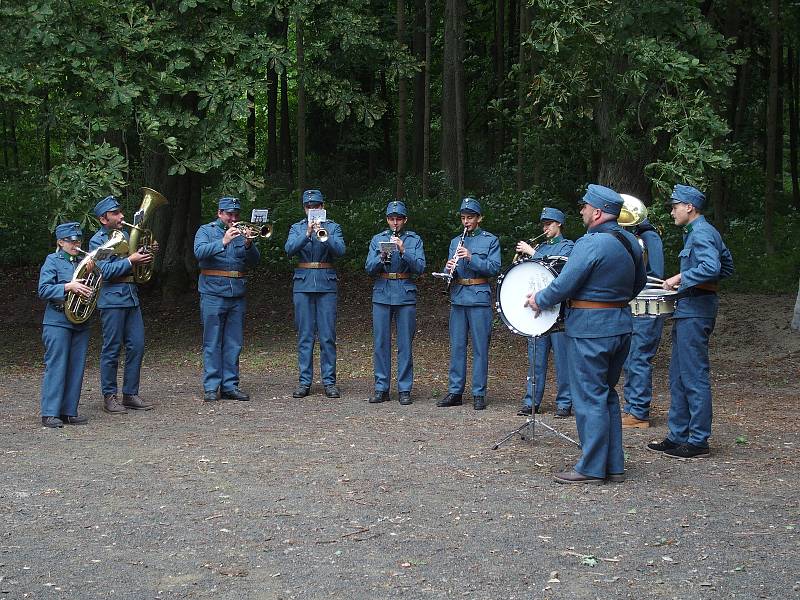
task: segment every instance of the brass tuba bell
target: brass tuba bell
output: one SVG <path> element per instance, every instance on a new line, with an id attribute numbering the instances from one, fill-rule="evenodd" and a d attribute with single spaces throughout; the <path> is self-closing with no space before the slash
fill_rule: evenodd
<path id="1" fill-rule="evenodd" d="M 68 320 L 75 324 L 82 324 L 90 318 L 96 307 L 98 293 L 102 283 L 102 276 L 99 269 L 96 265 L 96 261 L 105 259 L 114 254 L 121 256 L 128 256 L 128 244 L 123 234 L 119 230 L 114 230 L 107 241 L 92 252 L 84 252 L 85 256 L 78 265 L 72 277 L 72 281 L 82 280 L 84 284 L 92 289 L 90 296 L 85 297 L 73 292 L 66 292 L 64 306 L 64 313 Z"/>
<path id="2" fill-rule="evenodd" d="M 647 218 L 648 210 L 644 203 L 634 196 L 626 194 L 619 194 L 623 199 L 623 204 L 617 221 L 620 226 L 627 227 L 634 227 L 640 224 Z"/>
<path id="3" fill-rule="evenodd" d="M 123 221 L 122 224 L 131 228 L 129 243 L 129 255 L 141 250 L 146 253 L 152 253 L 152 247 L 155 242 L 152 231 L 144 226 L 157 208 L 168 203 L 167 199 L 160 193 L 150 188 L 143 187 L 144 196 L 140 208 L 134 215 L 133 224 Z M 135 283 L 144 284 L 151 280 L 155 265 L 151 262 L 146 264 L 136 264 L 133 269 L 133 275 Z"/>

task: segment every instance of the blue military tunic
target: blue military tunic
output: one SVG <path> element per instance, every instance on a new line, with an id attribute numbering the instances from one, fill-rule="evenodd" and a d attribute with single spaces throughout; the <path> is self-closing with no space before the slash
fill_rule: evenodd
<path id="1" fill-rule="evenodd" d="M 200 273 L 198 283 L 198 289 L 201 299 L 201 317 L 203 324 L 203 387 L 205 392 L 216 392 L 218 388 L 227 393 L 239 388 L 239 360 L 243 345 L 246 283 L 247 276 L 232 277 L 217 275 L 209 275 Z M 256 265 L 261 257 L 255 242 L 248 249 L 243 236 L 234 237 L 226 246 L 222 241 L 228 226 L 218 219 L 200 227 L 196 233 L 194 243 L 194 252 L 201 270 L 212 270 L 244 273 L 247 269 Z"/>
<path id="2" fill-rule="evenodd" d="M 555 358 L 557 387 L 556 406 L 560 409 L 571 409 L 572 403 L 569 388 L 568 361 L 567 347 L 563 332 L 557 332 L 552 334 L 528 339 L 527 348 L 529 365 L 527 378 L 526 393 L 523 399 L 523 404 L 528 407 L 534 406 L 539 407 L 542 402 L 546 381 L 549 354 L 552 346 Z M 538 245 L 531 259 L 538 259 L 554 256 L 562 256 L 567 257 L 571 254 L 574 242 L 559 235 Z"/>
<path id="3" fill-rule="evenodd" d="M 380 251 L 380 242 L 389 242 L 393 234 L 389 229 L 372 237 L 365 265 L 366 272 L 376 278 L 373 287 L 372 299 L 373 307 L 374 366 L 375 390 L 381 392 L 389 390 L 391 377 L 391 321 L 395 320 L 397 332 L 398 392 L 411 392 L 413 384 L 413 361 L 412 344 L 416 326 L 417 287 L 413 278 L 387 279 L 383 274 L 409 274 L 415 276 L 424 273 L 426 263 L 422 240 L 415 232 L 402 231 L 399 236 L 404 246 L 404 253 L 392 252 L 389 264 L 383 262 Z"/>
<path id="4" fill-rule="evenodd" d="M 320 263 L 330 263 L 345 253 L 345 246 L 341 228 L 337 223 L 329 220 L 322 224 L 328 235 L 328 240 L 322 243 L 315 234 L 306 236 L 308 220 L 304 219 L 291 226 L 284 249 L 290 257 L 297 256 L 301 264 L 311 264 L 315 267 L 295 267 L 293 279 L 293 299 L 298 340 L 298 358 L 299 384 L 310 387 L 313 380 L 313 348 L 316 335 L 319 339 L 320 349 L 320 365 L 323 385 L 330 386 L 336 384 L 336 346 L 337 274 L 333 267 L 320 267 Z"/>
<path id="5" fill-rule="evenodd" d="M 472 397 L 485 397 L 487 388 L 489 348 L 493 315 L 490 284 L 486 283 L 471 285 L 462 285 L 457 282 L 461 279 L 479 279 L 497 276 L 500 272 L 501 256 L 498 238 L 489 232 L 477 228 L 464 238 L 464 245 L 472 254 L 471 260 L 461 259 L 457 263 L 450 291 L 451 308 L 449 322 L 450 348 L 450 359 L 448 392 L 452 394 L 463 394 L 466 382 L 467 335 L 471 338 L 473 357 L 472 386 Z M 460 235 L 451 241 L 448 256 L 453 257 L 460 239 Z"/>
<path id="6" fill-rule="evenodd" d="M 629 348 L 632 318 L 628 301 L 642 290 L 646 281 L 646 272 L 639 245 L 633 235 L 625 231 L 613 220 L 590 228 L 587 234 L 576 241 L 569 259 L 558 277 L 546 288 L 536 294 L 535 301 L 542 308 L 548 308 L 568 299 L 623 304 L 618 308 L 567 308 L 565 312 L 565 331 L 569 348 L 570 386 L 582 448 L 582 455 L 574 470 L 588 477 L 604 478 L 609 474 L 624 473 L 624 460 L 619 399 L 615 389 Z M 618 239 L 610 233 L 615 231 L 621 233 L 630 243 L 633 257 Z"/>
<path id="7" fill-rule="evenodd" d="M 624 365 L 625 380 L 624 389 L 624 412 L 632 415 L 640 420 L 649 420 L 652 397 L 652 384 L 653 362 L 659 346 L 666 316 L 655 317 L 640 316 L 633 318 L 633 328 L 629 353 Z M 647 220 L 635 229 L 636 235 L 641 239 L 647 252 L 647 275 L 661 280 L 664 276 L 664 267 L 663 244 L 661 238 Z"/>
<path id="8" fill-rule="evenodd" d="M 84 372 L 89 335 L 88 323 L 76 324 L 70 322 L 64 314 L 65 284 L 70 282 L 81 258 L 72 256 L 61 250 L 47 256 L 40 270 L 38 289 L 38 296 L 47 302 L 43 320 L 42 340 L 45 347 L 45 368 L 41 390 L 41 417 L 76 416 L 79 402 Z"/>
<path id="9" fill-rule="evenodd" d="M 144 327 L 138 295 L 137 285 L 131 281 L 133 268 L 128 258 L 111 254 L 110 258 L 97 262 L 103 277 L 103 282 L 99 295 L 97 304 L 101 314 L 103 338 L 100 360 L 101 390 L 104 396 L 118 393 L 117 378 L 119 355 L 124 344 L 125 350 L 125 363 L 122 392 L 126 395 L 137 395 L 139 391 L 140 373 L 144 350 Z M 91 252 L 108 241 L 111 230 L 103 227 L 90 239 L 89 248 Z M 125 239 L 129 239 L 128 232 L 122 231 Z M 121 277 L 127 281 L 118 281 Z"/>
<path id="10" fill-rule="evenodd" d="M 708 353 L 709 338 L 714 328 L 720 299 L 716 292 L 695 287 L 699 285 L 716 285 L 721 279 L 729 277 L 734 271 L 733 260 L 719 233 L 701 214 L 685 228 L 684 249 L 679 253 L 681 281 L 678 291 L 686 295 L 677 301 L 672 330 L 672 354 L 669 373 L 671 402 L 668 419 L 669 439 L 676 443 L 688 443 L 706 449 L 711 432 L 712 414 L 712 398 L 710 384 L 710 365 Z"/>

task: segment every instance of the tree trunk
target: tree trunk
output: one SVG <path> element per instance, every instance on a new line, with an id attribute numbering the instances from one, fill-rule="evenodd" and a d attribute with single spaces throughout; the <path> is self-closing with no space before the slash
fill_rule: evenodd
<path id="1" fill-rule="evenodd" d="M 380 77 L 381 88 L 380 93 L 381 98 L 387 107 L 387 114 L 381 119 L 383 136 L 383 162 L 385 171 L 391 172 L 393 166 L 391 136 L 391 126 L 392 114 L 391 109 L 392 103 L 390 102 L 386 77 L 385 72 L 381 70 Z"/>
<path id="2" fill-rule="evenodd" d="M 278 87 L 278 76 L 274 69 L 269 69 L 267 75 L 267 144 L 266 171 L 267 175 L 273 175 L 278 171 L 279 165 L 278 159 L 279 151 L 277 144 L 277 109 Z"/>
<path id="3" fill-rule="evenodd" d="M 7 114 L 8 116 L 7 103 L 4 101 L 1 103 L 3 116 L 2 119 L 3 130 L 2 137 L 3 163 L 5 172 L 8 173 L 9 169 L 8 137 L 9 133 L 8 121 Z"/>
<path id="4" fill-rule="evenodd" d="M 769 28 L 770 38 L 770 51 L 766 139 L 766 161 L 764 207 L 764 229 L 765 247 L 767 254 L 774 254 L 774 209 L 776 158 L 778 107 L 778 63 L 781 59 L 780 52 L 780 27 L 779 23 L 780 11 L 780 0 L 770 0 Z"/>
<path id="5" fill-rule="evenodd" d="M 505 6 L 506 0 L 496 0 L 495 5 L 494 58 L 494 71 L 493 76 L 494 96 L 498 99 L 502 97 L 502 83 L 505 78 Z M 504 146 L 505 133 L 504 128 L 504 122 L 502 114 L 497 114 L 497 123 L 494 130 L 494 137 L 490 156 L 493 163 L 498 155 L 502 153 Z"/>
<path id="6" fill-rule="evenodd" d="M 798 287 L 798 293 L 796 298 L 796 302 L 794 308 L 793 317 L 790 325 L 792 330 L 796 332 L 800 332 L 800 281 Z"/>
<path id="7" fill-rule="evenodd" d="M 422 194 L 423 198 L 429 197 L 430 172 L 430 119 L 431 107 L 430 84 L 430 73 L 432 57 L 431 48 L 431 11 L 430 0 L 425 0 L 425 57 L 424 80 L 424 104 L 423 147 Z"/>
<path id="8" fill-rule="evenodd" d="M 280 131 L 280 139 L 279 146 L 280 150 L 279 163 L 287 177 L 290 188 L 294 188 L 294 171 L 292 151 L 290 117 L 288 98 L 288 76 L 285 70 L 281 75 L 281 108 Z"/>
<path id="9" fill-rule="evenodd" d="M 254 169 L 255 169 L 256 145 L 256 119 L 255 98 L 253 92 L 248 92 L 247 95 L 248 113 L 247 124 L 246 123 L 247 135 L 248 157 Z"/>
<path id="10" fill-rule="evenodd" d="M 49 92 L 45 90 L 44 94 L 42 107 L 43 111 L 43 129 L 44 135 L 43 146 L 43 173 L 46 178 L 51 169 L 51 132 L 50 121 L 49 98 Z"/>
<path id="11" fill-rule="evenodd" d="M 416 175 L 421 175 L 423 170 L 424 138 L 425 80 L 425 71 L 421 69 L 415 73 L 413 87 L 412 121 L 411 164 L 412 172 Z M 415 0 L 415 12 L 414 29 L 412 37 L 412 50 L 417 63 L 425 63 L 425 0 Z"/>
<path id="12" fill-rule="evenodd" d="M 303 29 L 302 21 L 298 18 L 296 24 L 296 46 L 298 79 L 297 88 L 297 137 L 298 159 L 298 188 L 301 192 L 305 189 L 306 147 L 306 103 L 304 77 L 304 62 Z"/>
<path id="13" fill-rule="evenodd" d="M 406 171 L 406 132 L 407 110 L 407 80 L 401 76 L 398 80 L 398 143 L 395 198 L 400 199 L 405 197 L 404 182 Z M 397 31 L 397 41 L 400 46 L 403 46 L 405 42 L 405 7 L 404 0 L 397 0 L 396 9 Z"/>
<path id="14" fill-rule="evenodd" d="M 800 183 L 798 180 L 798 72 L 797 57 L 793 46 L 789 46 L 787 58 L 788 99 L 789 113 L 789 164 L 791 176 L 792 190 L 792 201 L 795 208 L 800 209 Z"/>
<path id="15" fill-rule="evenodd" d="M 464 122 L 463 61 L 463 0 L 446 0 L 443 70 L 442 79 L 441 159 L 443 169 L 452 187 L 457 190 L 459 197 L 463 196 Z"/>
<path id="16" fill-rule="evenodd" d="M 518 117 L 517 140 L 516 183 L 516 188 L 519 193 L 524 189 L 524 158 L 525 154 L 524 149 L 524 130 L 525 120 L 523 116 L 528 80 L 528 75 L 530 67 L 526 50 L 522 42 L 524 39 L 524 33 L 528 31 L 530 27 L 530 12 L 526 2 L 520 2 L 520 30 L 522 33 L 519 37 L 520 41 L 519 54 L 518 85 Z"/>

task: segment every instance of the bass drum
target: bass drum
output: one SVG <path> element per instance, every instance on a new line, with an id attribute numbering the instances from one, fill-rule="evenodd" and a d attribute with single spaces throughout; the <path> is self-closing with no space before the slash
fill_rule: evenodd
<path id="1" fill-rule="evenodd" d="M 513 333 L 529 337 L 535 337 L 563 330 L 563 313 L 561 304 L 542 311 L 538 318 L 532 309 L 525 305 L 528 294 L 540 291 L 548 286 L 559 274 L 554 266 L 543 260 L 536 259 L 513 264 L 498 277 L 496 309 L 504 323 Z"/>

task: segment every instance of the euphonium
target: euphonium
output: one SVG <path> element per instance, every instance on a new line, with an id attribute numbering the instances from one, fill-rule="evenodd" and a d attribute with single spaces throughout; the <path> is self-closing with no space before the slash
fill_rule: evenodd
<path id="1" fill-rule="evenodd" d="M 129 243 L 130 255 L 140 250 L 146 253 L 152 253 L 152 247 L 155 241 L 151 230 L 143 226 L 158 207 L 168 203 L 167 199 L 160 193 L 150 188 L 143 187 L 144 196 L 140 208 L 134 215 L 134 225 L 123 221 L 122 224 L 131 228 Z M 151 263 L 140 263 L 134 266 L 133 271 L 134 282 L 142 284 L 149 282 L 152 277 L 155 264 Z"/>
<path id="2" fill-rule="evenodd" d="M 250 239 L 251 240 L 259 238 L 268 239 L 272 236 L 273 231 L 273 227 L 271 223 L 252 223 L 241 221 L 233 223 L 232 226 L 238 229 L 246 239 Z"/>
<path id="3" fill-rule="evenodd" d="M 85 256 L 78 265 L 72 277 L 72 281 L 82 280 L 85 285 L 93 289 L 89 297 L 84 297 L 74 292 L 67 292 L 65 296 L 64 309 L 65 315 L 69 321 L 75 324 L 81 324 L 88 320 L 96 307 L 98 293 L 102 282 L 102 275 L 96 265 L 96 260 L 103 260 L 112 254 L 123 256 L 128 254 L 128 244 L 121 231 L 113 230 L 110 235 L 109 240 L 92 252 L 84 252 Z"/>

